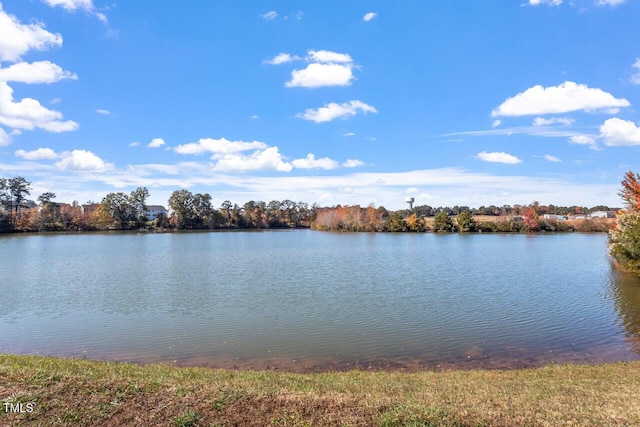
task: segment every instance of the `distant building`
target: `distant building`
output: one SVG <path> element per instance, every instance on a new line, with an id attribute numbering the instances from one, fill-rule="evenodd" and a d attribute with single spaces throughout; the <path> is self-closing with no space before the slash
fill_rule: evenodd
<path id="1" fill-rule="evenodd" d="M 146 217 L 151 221 L 156 219 L 161 215 L 167 216 L 168 211 L 166 210 L 164 206 L 158 205 L 149 205 L 148 207 L 147 205 Z"/>
<path id="2" fill-rule="evenodd" d="M 589 216 L 589 217 L 594 218 L 615 218 L 615 212 L 611 211 L 593 211 Z"/>
<path id="3" fill-rule="evenodd" d="M 544 214 L 543 217 L 543 219 L 549 220 L 553 220 L 560 221 L 568 219 L 568 217 L 564 215 L 548 214 Z"/>

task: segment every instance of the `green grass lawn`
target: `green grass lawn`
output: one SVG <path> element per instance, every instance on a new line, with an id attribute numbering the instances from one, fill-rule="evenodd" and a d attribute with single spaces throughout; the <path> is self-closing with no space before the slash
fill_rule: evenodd
<path id="1" fill-rule="evenodd" d="M 301 374 L 270 371 L 237 371 L 202 368 L 179 368 L 162 365 L 139 365 L 44 357 L 0 355 L 0 426 L 86 425 L 131 426 L 307 426 L 325 425 L 392 426 L 396 425 L 425 426 L 452 425 L 539 426 L 640 425 L 640 362 L 597 365 L 556 365 L 532 369 L 500 371 L 449 371 L 413 373 L 352 371 L 348 372 Z M 7 409 L 23 409 L 22 413 L 7 413 Z"/>

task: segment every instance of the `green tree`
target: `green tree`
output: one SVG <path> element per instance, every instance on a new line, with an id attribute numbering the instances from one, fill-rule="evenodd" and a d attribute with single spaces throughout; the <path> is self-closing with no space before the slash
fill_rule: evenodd
<path id="1" fill-rule="evenodd" d="M 193 194 L 187 190 L 183 189 L 181 190 L 177 190 L 172 193 L 168 201 L 168 205 L 173 212 L 176 219 L 175 226 L 180 229 L 192 228 L 195 216 L 195 211 L 194 204 L 195 202 Z"/>
<path id="2" fill-rule="evenodd" d="M 456 230 L 456 226 L 446 212 L 442 211 L 435 216 L 434 221 L 434 231 L 439 232 L 453 232 Z"/>
<path id="3" fill-rule="evenodd" d="M 465 209 L 466 210 L 461 211 L 456 220 L 458 228 L 462 232 L 469 232 L 476 231 L 477 227 L 476 221 L 469 210 Z"/>
<path id="4" fill-rule="evenodd" d="M 609 233 L 610 253 L 618 262 L 621 268 L 640 276 L 640 175 L 628 171 L 622 183 L 622 189 L 619 194 L 624 200 L 628 207 L 627 211 L 618 215 L 616 226 Z"/>
<path id="5" fill-rule="evenodd" d="M 636 211 L 630 211 L 619 215 L 618 214 L 616 227 L 610 231 L 609 237 L 610 247 L 610 254 L 616 259 L 623 270 L 631 272 L 640 275 L 640 213 Z"/>
<path id="6" fill-rule="evenodd" d="M 103 199 L 101 204 L 103 205 L 105 210 L 109 215 L 112 220 L 114 225 L 119 229 L 124 229 L 129 228 L 129 222 L 135 220 L 134 209 L 131 204 L 129 196 L 121 192 L 116 193 L 108 193 Z"/>
<path id="7" fill-rule="evenodd" d="M 131 210 L 131 216 L 142 225 L 147 219 L 146 215 L 147 213 L 147 208 L 146 201 L 149 196 L 149 192 L 146 187 L 139 187 L 130 193 L 129 198 L 129 202 Z"/>

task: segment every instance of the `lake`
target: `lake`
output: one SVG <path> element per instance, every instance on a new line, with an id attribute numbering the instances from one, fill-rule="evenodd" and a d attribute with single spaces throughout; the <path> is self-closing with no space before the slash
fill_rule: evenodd
<path id="1" fill-rule="evenodd" d="M 587 363 L 640 359 L 640 281 L 616 271 L 607 254 L 606 234 L 406 234 L 336 233 L 292 230 L 284 231 L 245 232 L 13 235 L 0 237 L 0 270 L 2 274 L 2 295 L 0 299 L 0 353 L 55 355 L 142 363 L 153 362 L 226 368 L 282 369 L 301 372 L 352 369 L 507 368 L 566 362 Z"/>

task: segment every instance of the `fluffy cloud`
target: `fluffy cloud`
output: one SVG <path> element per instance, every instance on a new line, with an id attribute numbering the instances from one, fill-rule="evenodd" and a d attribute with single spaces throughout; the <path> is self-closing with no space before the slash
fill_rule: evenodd
<path id="1" fill-rule="evenodd" d="M 325 63 L 352 63 L 353 61 L 352 57 L 349 54 L 332 52 L 333 51 L 321 50 L 317 51 L 313 50 L 309 50 L 307 59 L 314 62 Z"/>
<path id="2" fill-rule="evenodd" d="M 49 61 L 38 61 L 31 63 L 22 62 L 10 66 L 6 68 L 0 68 L 0 81 L 8 82 L 12 81 L 30 84 L 51 83 L 66 79 L 77 80 L 77 75 L 71 72 L 64 70 L 59 66 Z"/>
<path id="3" fill-rule="evenodd" d="M 85 150 L 74 150 L 70 152 L 65 152 L 60 155 L 61 160 L 55 164 L 60 170 L 68 171 L 95 172 L 102 172 L 114 169 L 114 165 L 106 162 L 92 152 Z"/>
<path id="4" fill-rule="evenodd" d="M 262 142 L 258 141 L 247 142 L 243 141 L 230 141 L 225 138 L 218 139 L 206 138 L 202 138 L 198 142 L 179 145 L 174 148 L 174 151 L 180 154 L 202 154 L 208 152 L 213 153 L 214 155 L 235 153 L 250 150 L 256 150 L 268 148 L 268 145 Z"/>
<path id="5" fill-rule="evenodd" d="M 60 112 L 43 107 L 37 100 L 30 98 L 24 98 L 18 102 L 14 102 L 13 97 L 13 89 L 4 82 L 0 82 L 0 124 L 16 129 L 25 129 L 30 130 L 36 128 L 40 128 L 47 131 L 54 132 L 72 131 L 78 129 L 78 124 L 73 121 L 60 121 L 63 117 Z"/>
<path id="6" fill-rule="evenodd" d="M 152 148 L 158 148 L 165 144 L 165 141 L 161 138 L 153 138 L 149 144 L 148 143 L 147 147 Z"/>
<path id="7" fill-rule="evenodd" d="M 507 153 L 501 152 L 488 152 L 485 151 L 478 153 L 477 157 L 481 160 L 488 162 L 496 163 L 515 164 L 521 163 L 521 159 L 517 158 L 517 157 Z"/>
<path id="8" fill-rule="evenodd" d="M 315 88 L 327 86 L 349 86 L 354 78 L 351 65 L 347 65 L 331 63 L 313 63 L 308 65 L 305 69 L 297 70 L 293 70 L 291 74 L 291 80 L 285 83 L 285 87 L 298 87 Z"/>
<path id="9" fill-rule="evenodd" d="M 59 156 L 52 149 L 48 148 L 40 148 L 30 151 L 26 151 L 21 149 L 14 152 L 17 157 L 23 158 L 27 160 L 50 160 L 57 159 Z"/>
<path id="10" fill-rule="evenodd" d="M 316 159 L 313 153 L 309 153 L 305 158 L 301 159 L 296 159 L 291 162 L 294 167 L 301 169 L 321 169 L 328 170 L 337 168 L 340 164 L 338 162 L 327 157 Z"/>
<path id="11" fill-rule="evenodd" d="M 640 145 L 640 129 L 634 122 L 623 120 L 616 118 L 606 120 L 600 128 L 601 137 L 604 139 L 604 144 L 610 146 L 631 146 Z"/>
<path id="12" fill-rule="evenodd" d="M 632 75 L 630 80 L 631 82 L 632 83 L 636 85 L 640 85 L 640 58 L 638 58 L 632 66 L 634 68 L 639 71 L 638 72 Z"/>
<path id="13" fill-rule="evenodd" d="M 516 116 L 558 114 L 581 110 L 592 112 L 598 111 L 615 112 L 621 107 L 627 107 L 631 105 L 625 98 L 618 99 L 608 93 L 596 88 L 590 88 L 585 85 L 567 81 L 558 86 L 546 87 L 537 85 L 507 100 L 491 112 L 492 117 L 503 116 Z"/>
<path id="14" fill-rule="evenodd" d="M 292 170 L 293 166 L 289 163 L 282 160 L 282 156 L 277 147 L 273 146 L 262 150 L 258 150 L 250 155 L 245 155 L 237 153 L 224 154 L 218 157 L 218 161 L 214 165 L 213 170 L 223 172 L 244 172 L 262 170 L 273 170 L 283 172 L 288 172 Z"/>
<path id="15" fill-rule="evenodd" d="M 596 148 L 596 139 L 590 136 L 586 135 L 579 134 L 581 135 L 574 135 L 570 136 L 569 141 L 569 142 L 573 144 L 584 145 L 588 145 L 592 147 L 592 148 Z"/>
<path id="16" fill-rule="evenodd" d="M 11 135 L 8 134 L 4 129 L 0 128 L 0 147 L 2 146 L 9 145 L 11 141 Z"/>
<path id="17" fill-rule="evenodd" d="M 277 55 L 271 59 L 263 61 L 265 62 L 265 63 L 273 65 L 278 65 L 290 62 L 301 59 L 297 56 L 292 56 L 291 54 L 287 53 L 282 53 L 282 52 Z"/>
<path id="18" fill-rule="evenodd" d="M 342 163 L 342 166 L 346 168 L 351 168 L 358 167 L 364 165 L 364 162 L 360 160 L 356 159 L 347 159 L 346 161 Z"/>
<path id="19" fill-rule="evenodd" d="M 277 12 L 273 11 L 269 11 L 264 14 L 260 15 L 263 19 L 269 21 L 273 20 L 278 16 Z"/>
<path id="20" fill-rule="evenodd" d="M 373 12 L 369 12 L 364 15 L 362 19 L 366 22 L 368 22 L 372 20 L 377 17 L 377 13 Z"/>
<path id="21" fill-rule="evenodd" d="M 44 24 L 36 21 L 26 25 L 21 24 L 15 16 L 7 14 L 2 8 L 2 4 L 0 2 L 0 62 L 5 61 L 14 62 L 20 60 L 21 56 L 31 50 L 44 50 L 56 46 L 61 46 L 63 41 L 61 34 L 54 34 L 46 30 Z"/>
<path id="22" fill-rule="evenodd" d="M 560 117 L 556 118 L 551 118 L 547 119 L 540 117 L 536 117 L 538 118 L 535 118 L 532 124 L 535 126 L 544 126 L 556 124 L 561 124 L 569 126 L 574 122 L 574 120 L 569 118 L 564 118 Z"/>
<path id="23" fill-rule="evenodd" d="M 346 103 L 339 104 L 335 103 L 326 104 L 325 106 L 317 109 L 308 109 L 303 113 L 296 114 L 296 117 L 312 121 L 318 123 L 331 121 L 338 118 L 345 118 L 356 115 L 358 112 L 367 113 L 377 113 L 376 108 L 358 100 L 353 100 Z"/>
<path id="24" fill-rule="evenodd" d="M 302 69 L 293 70 L 291 74 L 291 79 L 285 83 L 285 87 L 299 87 L 316 88 L 326 86 L 347 86 L 351 84 L 354 77 L 352 70 L 354 66 L 352 57 L 346 53 L 341 53 L 324 50 L 308 50 L 305 60 L 311 62 L 306 68 Z M 272 64 L 279 64 L 302 58 L 283 53 L 265 62 Z"/>
<path id="25" fill-rule="evenodd" d="M 95 7 L 92 0 L 44 0 L 42 1 L 51 7 L 59 6 L 68 11 L 73 12 L 79 10 L 83 10 L 92 15 L 96 17 L 101 21 L 106 23 L 107 19 L 105 15 L 96 11 Z"/>
<path id="26" fill-rule="evenodd" d="M 544 159 L 551 162 L 561 162 L 561 161 L 558 157 L 546 154 L 545 156 L 544 154 Z"/>

